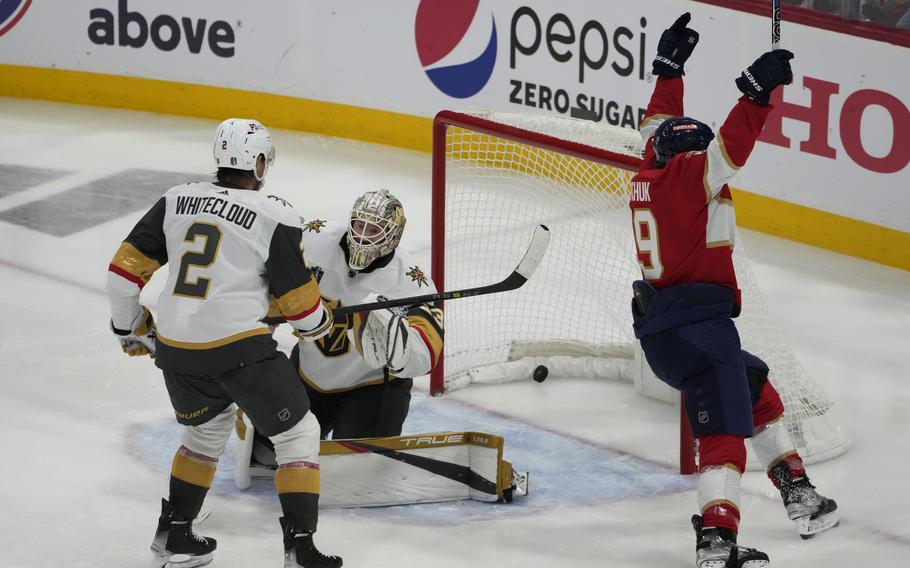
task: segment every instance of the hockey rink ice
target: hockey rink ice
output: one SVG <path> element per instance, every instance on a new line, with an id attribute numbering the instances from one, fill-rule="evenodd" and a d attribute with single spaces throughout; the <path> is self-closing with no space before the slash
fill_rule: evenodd
<path id="1" fill-rule="evenodd" d="M 108 328 L 109 313 L 104 286 L 108 261 L 137 218 L 170 186 L 214 172 L 210 143 L 217 121 L 0 98 L 0 422 L 4 430 L 0 479 L 0 567 L 145 567 L 152 561 L 149 549 L 179 434 L 159 371 L 149 359 L 124 357 Z M 367 509 L 323 509 L 316 543 L 324 553 L 342 555 L 345 567 L 557 567 L 693 567 L 695 538 L 688 519 L 695 511 L 695 480 L 677 475 L 678 410 L 632 392 L 631 384 L 551 377 L 541 384 L 530 381 L 464 388 L 440 399 L 427 396 L 427 379 L 418 380 L 405 433 L 475 429 L 505 435 L 505 458 L 531 475 L 531 495 L 510 504 L 463 502 Z M 761 472 L 744 474 L 740 543 L 767 551 L 775 567 L 910 566 L 910 273 L 743 230 L 753 267 L 770 309 L 801 362 L 843 413 L 854 442 L 847 454 L 808 468 L 812 481 L 841 507 L 841 526 L 808 542 L 800 540 L 774 489 Z M 265 190 L 290 200 L 306 218 L 344 219 L 356 195 L 384 186 L 402 199 L 408 219 L 402 246 L 418 255 L 429 271 L 430 155 L 353 141 L 273 130 L 278 155 Z M 255 480 L 249 492 L 234 489 L 231 442 L 204 508 L 213 514 L 197 531 L 218 539 L 213 568 L 282 565 L 278 502 L 269 480 Z"/>

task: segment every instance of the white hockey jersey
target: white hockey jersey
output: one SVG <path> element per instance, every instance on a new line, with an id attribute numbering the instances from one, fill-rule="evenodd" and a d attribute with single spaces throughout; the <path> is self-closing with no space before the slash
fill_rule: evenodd
<path id="1" fill-rule="evenodd" d="M 317 219 L 304 224 L 303 241 L 307 259 L 318 279 L 323 299 L 332 307 L 364 303 L 368 295 L 375 293 L 391 299 L 435 293 L 436 289 L 426 272 L 404 251 L 399 248 L 391 256 L 380 259 L 366 271 L 351 273 L 345 257 L 345 227 L 332 226 L 325 221 Z M 355 347 L 352 331 L 354 316 L 336 318 L 332 330 L 317 340 L 303 339 L 299 341 L 299 371 L 302 379 L 315 389 L 324 392 L 338 392 L 370 384 L 380 384 L 384 379 L 382 370 L 368 367 Z M 412 350 L 407 366 L 395 376 L 409 378 L 428 374 L 440 359 L 443 343 L 443 327 L 440 311 L 425 304 L 408 310 L 409 340 Z"/>
<path id="2" fill-rule="evenodd" d="M 108 271 L 108 288 L 114 328 L 128 330 L 139 309 L 138 299 L 141 288 L 161 265 L 170 263 L 169 276 L 157 304 L 157 365 L 166 369 L 190 373 L 200 373 L 227 369 L 275 352 L 269 328 L 261 322 L 273 301 L 286 319 L 302 334 L 319 335 L 331 326 L 331 314 L 324 307 L 317 284 L 303 258 L 301 247 L 302 223 L 297 211 L 282 199 L 249 190 L 227 188 L 204 182 L 179 185 L 168 191 L 137 224 L 113 258 Z"/>

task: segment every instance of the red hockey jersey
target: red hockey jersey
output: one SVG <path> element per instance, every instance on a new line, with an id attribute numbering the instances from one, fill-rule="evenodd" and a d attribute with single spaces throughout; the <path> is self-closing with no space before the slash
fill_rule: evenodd
<path id="1" fill-rule="evenodd" d="M 732 252 L 735 240 L 735 215 L 731 193 L 726 183 L 747 160 L 772 108 L 755 104 L 744 97 L 736 104 L 706 151 L 684 153 L 674 156 L 664 168 L 654 169 L 655 156 L 651 139 L 658 126 L 666 119 L 683 116 L 683 78 L 660 78 L 657 82 L 640 129 L 647 150 L 641 168 L 631 182 L 630 206 L 639 262 L 644 278 L 659 290 L 675 285 L 696 282 L 720 284 L 734 289 L 737 307 L 741 302 L 732 259 Z"/>

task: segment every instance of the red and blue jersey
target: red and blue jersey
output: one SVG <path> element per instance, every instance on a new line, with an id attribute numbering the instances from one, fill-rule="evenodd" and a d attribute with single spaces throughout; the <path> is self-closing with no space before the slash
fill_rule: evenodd
<path id="1" fill-rule="evenodd" d="M 710 283 L 728 287 L 734 290 L 736 306 L 741 302 L 732 257 L 736 228 L 733 201 L 727 182 L 748 159 L 772 106 L 762 107 L 743 97 L 737 103 L 706 150 L 682 153 L 671 158 L 664 168 L 655 168 L 655 156 L 651 139 L 658 126 L 666 119 L 683 116 L 683 78 L 658 78 L 640 129 L 646 148 L 644 159 L 637 175 L 632 179 L 630 205 L 639 263 L 644 278 L 659 290 L 686 283 Z"/>

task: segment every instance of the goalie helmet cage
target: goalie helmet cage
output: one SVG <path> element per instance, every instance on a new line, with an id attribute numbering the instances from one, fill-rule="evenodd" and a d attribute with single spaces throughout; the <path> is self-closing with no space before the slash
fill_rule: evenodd
<path id="1" fill-rule="evenodd" d="M 546 224 L 552 232 L 551 244 L 535 275 L 519 290 L 445 303 L 446 337 L 444 356 L 431 377 L 431 393 L 438 394 L 477 382 L 498 382 L 529 378 L 538 364 L 546 364 L 552 374 L 633 380 L 638 391 L 647 394 L 670 389 L 652 377 L 637 348 L 631 325 L 631 281 L 640 277 L 628 212 L 628 182 L 641 164 L 642 144 L 638 131 L 589 121 L 554 116 L 513 113 L 458 113 L 444 110 L 435 117 L 433 129 L 432 277 L 439 291 L 485 285 L 500 280 L 518 261 L 536 224 Z M 772 382 L 783 398 L 788 428 L 798 450 L 807 462 L 826 460 L 846 451 L 851 441 L 833 404 L 803 370 L 777 329 L 765 305 L 739 241 L 733 255 L 745 310 L 736 323 L 745 346 L 770 363 Z M 680 404 L 680 469 L 683 474 L 695 472 L 695 446 Z"/>

